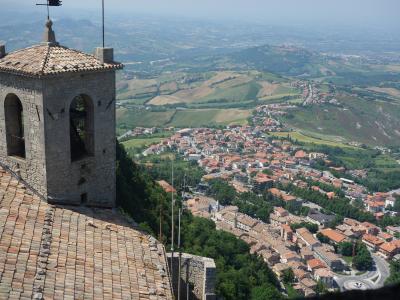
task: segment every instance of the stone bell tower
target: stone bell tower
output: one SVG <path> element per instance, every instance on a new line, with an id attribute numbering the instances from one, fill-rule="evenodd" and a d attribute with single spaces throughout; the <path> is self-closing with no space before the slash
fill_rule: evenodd
<path id="1" fill-rule="evenodd" d="M 116 161 L 115 110 L 115 72 L 123 66 L 113 61 L 113 48 L 97 48 L 94 56 L 70 49 L 58 44 L 52 27 L 52 23 L 49 19 L 46 24 L 44 40 L 41 44 L 7 54 L 4 46 L 0 46 L 0 164 L 19 175 L 25 182 L 51 203 L 71 205 L 85 205 L 99 207 L 111 207 L 115 205 L 116 184 L 115 165 Z"/>

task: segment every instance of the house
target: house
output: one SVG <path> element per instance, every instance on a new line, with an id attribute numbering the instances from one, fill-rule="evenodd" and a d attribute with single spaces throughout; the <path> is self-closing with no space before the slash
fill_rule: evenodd
<path id="1" fill-rule="evenodd" d="M 336 195 L 335 194 L 334 192 L 327 192 L 326 195 L 328 198 L 329 199 L 334 199 Z"/>
<path id="2" fill-rule="evenodd" d="M 315 258 L 314 259 L 308 260 L 307 263 L 307 267 L 310 272 L 314 272 L 317 269 L 321 268 L 325 268 L 327 267 L 325 263 L 319 259 Z"/>
<path id="3" fill-rule="evenodd" d="M 324 214 L 320 212 L 317 210 L 311 210 L 307 217 L 307 220 L 312 223 L 319 225 L 317 226 L 322 226 L 324 227 L 328 225 L 334 221 L 335 220 L 335 216 L 334 215 L 330 215 Z"/>
<path id="4" fill-rule="evenodd" d="M 310 278 L 304 278 L 304 279 L 300 281 L 300 284 L 312 290 L 314 290 L 316 288 L 317 284 L 318 283 L 314 280 Z"/>
<path id="5" fill-rule="evenodd" d="M 369 248 L 373 251 L 377 251 L 379 248 L 384 242 L 384 241 L 377 237 L 373 235 L 369 234 L 365 234 L 362 238 L 362 242 Z"/>
<path id="6" fill-rule="evenodd" d="M 314 256 L 314 252 L 310 249 L 312 248 L 306 247 L 304 247 L 300 249 L 300 256 L 306 261 L 316 258 Z"/>
<path id="7" fill-rule="evenodd" d="M 353 219 L 348 218 L 344 218 L 343 223 L 343 224 L 347 225 L 351 227 L 356 227 L 360 225 L 361 224 L 360 222 Z"/>
<path id="8" fill-rule="evenodd" d="M 248 232 L 254 227 L 261 222 L 255 219 L 250 217 L 245 214 L 238 213 L 237 216 L 237 221 L 236 225 L 238 228 Z"/>
<path id="9" fill-rule="evenodd" d="M 287 240 L 292 241 L 293 237 L 293 231 L 289 225 L 287 224 L 283 224 L 281 227 L 281 237 L 285 240 Z"/>
<path id="10" fill-rule="evenodd" d="M 385 208 L 385 202 L 383 201 L 367 201 L 366 204 L 367 211 L 368 211 L 372 213 L 384 212 Z"/>
<path id="11" fill-rule="evenodd" d="M 367 222 L 364 222 L 360 224 L 360 228 L 361 226 L 364 230 L 365 228 L 366 233 L 374 235 L 376 235 L 378 234 L 380 230 L 379 227 L 371 223 Z"/>
<path id="12" fill-rule="evenodd" d="M 290 268 L 287 264 L 283 263 L 278 263 L 276 264 L 272 267 L 272 271 L 275 273 L 278 278 L 282 278 L 280 277 L 282 276 L 284 271 Z"/>
<path id="13" fill-rule="evenodd" d="M 396 241 L 387 242 L 380 245 L 378 253 L 386 259 L 390 259 L 399 254 L 400 254 L 400 240 L 394 240 Z"/>
<path id="14" fill-rule="evenodd" d="M 329 266 L 332 270 L 337 271 L 341 271 L 343 270 L 345 266 L 343 260 L 336 254 L 332 252 L 326 250 L 326 248 L 321 246 L 322 247 L 316 247 L 314 248 L 314 252 L 315 256 L 321 260 Z"/>
<path id="15" fill-rule="evenodd" d="M 301 241 L 307 246 L 311 247 L 312 250 L 315 247 L 320 245 L 320 243 L 306 228 L 300 228 L 296 230 L 296 234 L 298 238 L 297 242 L 298 244 L 300 240 Z"/>
<path id="16" fill-rule="evenodd" d="M 169 184 L 169 183 L 164 180 L 159 180 L 161 181 L 157 181 L 158 185 L 161 186 L 166 193 L 176 193 L 176 189 Z"/>
<path id="17" fill-rule="evenodd" d="M 289 215 L 288 211 L 281 207 L 276 207 L 274 208 L 275 214 L 279 217 L 285 217 L 289 216 Z"/>
<path id="18" fill-rule="evenodd" d="M 281 255 L 281 262 L 284 263 L 292 262 L 296 261 L 299 262 L 301 261 L 301 257 L 295 252 L 293 251 L 289 251 Z"/>
<path id="19" fill-rule="evenodd" d="M 276 252 L 269 250 L 261 250 L 261 251 L 257 253 L 263 258 L 264 262 L 266 262 L 268 265 L 273 266 L 279 263 L 280 263 L 280 255 Z"/>
<path id="20" fill-rule="evenodd" d="M 392 196 L 390 196 L 386 198 L 385 201 L 385 208 L 390 207 L 388 206 L 394 207 L 394 206 L 396 202 L 396 198 Z"/>
<path id="21" fill-rule="evenodd" d="M 310 278 L 311 277 L 309 272 L 306 271 L 302 269 L 296 268 L 292 268 L 294 275 L 298 282 L 299 281 L 300 281 L 306 278 Z"/>
<path id="22" fill-rule="evenodd" d="M 378 238 L 382 239 L 383 241 L 388 242 L 392 241 L 394 239 L 393 235 L 390 234 L 386 232 L 381 232 L 378 234 Z"/>
<path id="23" fill-rule="evenodd" d="M 322 230 L 319 232 L 324 236 L 328 238 L 332 243 L 337 244 L 347 240 L 347 237 L 339 231 L 329 228 Z"/>
<path id="24" fill-rule="evenodd" d="M 267 176 L 258 176 L 253 180 L 253 184 L 254 190 L 256 193 L 261 193 L 270 188 L 273 186 L 274 180 L 270 178 Z"/>
<path id="25" fill-rule="evenodd" d="M 319 268 L 314 271 L 314 278 L 317 282 L 320 281 L 324 284 L 329 288 L 333 288 L 334 286 L 334 275 L 332 271 L 331 271 L 327 268 Z"/>
<path id="26" fill-rule="evenodd" d="M 388 233 L 393 235 L 398 234 L 400 234 L 400 226 L 397 227 L 393 226 L 387 226 L 386 229 Z"/>

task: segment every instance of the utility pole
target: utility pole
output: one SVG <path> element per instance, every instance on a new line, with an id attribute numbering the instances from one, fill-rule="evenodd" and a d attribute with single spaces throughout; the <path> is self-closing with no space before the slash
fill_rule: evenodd
<path id="1" fill-rule="evenodd" d="M 182 258 L 181 239 L 181 219 L 183 211 L 183 208 L 181 207 L 179 208 L 178 223 L 178 249 L 179 253 L 178 266 L 178 293 L 177 291 L 178 299 L 176 300 L 181 300 L 181 270 Z M 184 199 L 184 197 L 186 186 L 186 174 L 184 174 L 183 186 L 182 195 L 182 199 Z"/>
<path id="2" fill-rule="evenodd" d="M 179 208 L 178 229 L 178 249 L 179 253 L 178 272 L 178 300 L 182 299 L 181 298 L 181 261 L 182 257 L 181 244 L 181 222 L 182 208 Z"/>
<path id="3" fill-rule="evenodd" d="M 171 275 L 172 281 L 174 278 L 173 266 L 174 252 L 174 163 L 172 159 L 171 164 L 171 181 L 172 185 L 171 198 Z"/>

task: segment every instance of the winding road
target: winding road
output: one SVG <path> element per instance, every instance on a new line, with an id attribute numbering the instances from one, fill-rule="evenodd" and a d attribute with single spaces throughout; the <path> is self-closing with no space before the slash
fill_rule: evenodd
<path id="1" fill-rule="evenodd" d="M 375 254 L 371 253 L 375 263 L 375 269 L 359 275 L 352 274 L 350 275 L 335 274 L 335 280 L 339 287 L 341 291 L 359 289 L 377 289 L 383 287 L 384 283 L 386 279 L 390 274 L 389 264 L 382 258 Z"/>

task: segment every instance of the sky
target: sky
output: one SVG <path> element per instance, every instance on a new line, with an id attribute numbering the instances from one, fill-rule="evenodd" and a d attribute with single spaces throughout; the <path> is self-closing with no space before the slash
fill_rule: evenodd
<path id="1" fill-rule="evenodd" d="M 400 0 L 105 0 L 108 14 L 121 14 L 140 13 L 169 16 L 173 15 L 198 18 L 240 20 L 279 24 L 286 24 L 299 23 L 317 25 L 324 23 L 342 25 L 356 25 L 360 26 L 369 25 L 398 26 L 400 22 L 398 15 L 400 11 Z M 99 11 L 102 0 L 63 0 L 63 8 L 53 8 L 57 11 L 61 10 L 65 14 L 73 14 L 79 10 L 84 11 Z M 17 9 L 26 11 L 37 10 L 34 4 L 38 2 L 45 2 L 45 0 L 0 0 L 1 7 L 8 9 Z"/>

